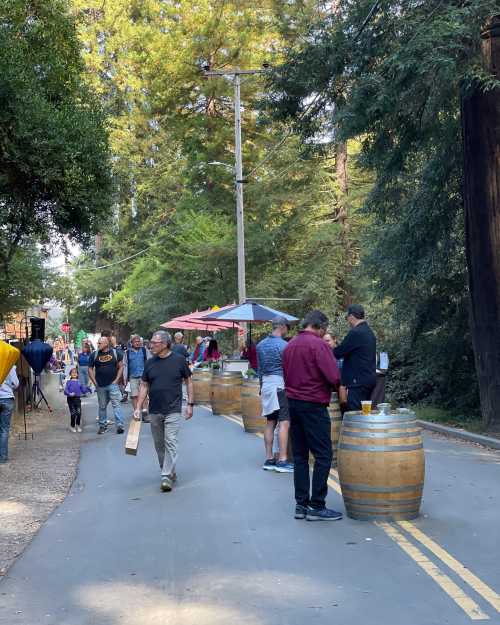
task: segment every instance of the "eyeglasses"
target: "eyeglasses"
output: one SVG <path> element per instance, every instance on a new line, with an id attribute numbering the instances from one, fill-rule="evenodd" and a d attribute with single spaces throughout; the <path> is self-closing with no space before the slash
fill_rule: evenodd
<path id="1" fill-rule="evenodd" d="M 151 340 L 150 343 L 151 344 L 161 344 L 164 342 L 162 341 L 155 341 Z"/>

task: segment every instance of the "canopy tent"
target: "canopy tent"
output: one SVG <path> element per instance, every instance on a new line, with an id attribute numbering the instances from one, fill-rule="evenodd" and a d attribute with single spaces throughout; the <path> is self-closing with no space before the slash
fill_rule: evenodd
<path id="1" fill-rule="evenodd" d="M 227 307 L 201 317 L 204 321 L 249 322 L 267 322 L 278 316 L 284 317 L 290 323 L 298 321 L 299 319 L 289 314 L 249 301 L 242 304 Z"/>

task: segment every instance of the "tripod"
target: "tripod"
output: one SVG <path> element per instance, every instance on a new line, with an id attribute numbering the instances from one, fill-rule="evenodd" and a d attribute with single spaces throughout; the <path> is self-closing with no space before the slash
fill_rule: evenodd
<path id="1" fill-rule="evenodd" d="M 32 400 L 34 409 L 38 408 L 41 402 L 44 401 L 46 405 L 49 412 L 52 412 L 52 410 L 48 403 L 46 398 L 41 388 L 40 383 L 40 376 L 35 373 L 34 380 L 32 387 Z"/>

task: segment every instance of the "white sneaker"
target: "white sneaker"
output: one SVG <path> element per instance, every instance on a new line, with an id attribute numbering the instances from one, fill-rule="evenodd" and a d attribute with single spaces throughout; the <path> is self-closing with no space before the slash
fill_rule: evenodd
<path id="1" fill-rule="evenodd" d="M 77 432 L 80 433 L 82 432 L 82 428 L 79 426 L 77 426 Z"/>
<path id="2" fill-rule="evenodd" d="M 70 427 L 71 432 L 75 433 L 77 432 L 76 428 L 72 427 Z"/>
<path id="3" fill-rule="evenodd" d="M 96 422 L 100 421 L 99 420 L 99 416 L 96 417 Z"/>

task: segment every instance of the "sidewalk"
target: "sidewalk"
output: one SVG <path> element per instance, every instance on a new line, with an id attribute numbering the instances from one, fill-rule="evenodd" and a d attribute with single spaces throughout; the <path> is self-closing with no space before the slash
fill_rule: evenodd
<path id="1" fill-rule="evenodd" d="M 64 499 L 75 477 L 79 454 L 81 435 L 76 435 L 69 431 L 69 419 L 64 396 L 54 391 L 51 379 L 47 394 L 54 411 L 50 414 L 46 408 L 27 413 L 27 422 L 28 440 L 24 440 L 24 425 L 22 415 L 13 421 L 9 443 L 9 463 L 0 466 L 0 576 L 4 575 L 15 560 L 23 551 L 52 512 Z M 90 398 L 85 402 L 94 402 Z"/>

